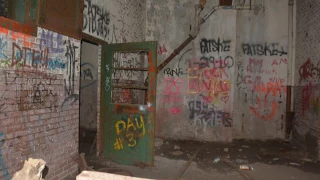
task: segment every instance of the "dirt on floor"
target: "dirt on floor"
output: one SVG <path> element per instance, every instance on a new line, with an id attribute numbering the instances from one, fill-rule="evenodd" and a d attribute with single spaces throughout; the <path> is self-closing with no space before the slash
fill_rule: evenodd
<path id="1" fill-rule="evenodd" d="M 106 159 L 100 158 L 95 156 L 95 151 L 90 152 L 93 139 L 89 134 L 86 140 L 80 140 L 80 152 L 86 153 L 88 164 L 95 169 L 104 168 L 119 168 L 128 171 L 136 177 L 155 179 L 166 179 L 175 177 L 179 171 L 187 162 L 194 153 L 200 148 L 200 150 L 196 157 L 183 175 L 181 179 L 195 179 L 200 180 L 205 179 L 238 180 L 247 179 L 235 169 L 242 165 L 248 165 L 254 169 L 251 170 L 241 170 L 256 180 L 284 180 L 288 179 L 315 180 L 320 180 L 320 163 L 308 158 L 308 154 L 291 145 L 289 142 L 285 142 L 280 140 L 266 141 L 235 140 L 231 143 L 198 142 L 188 141 L 164 140 L 156 139 L 154 167 L 133 166 L 121 165 Z M 230 166 L 221 160 L 225 159 L 232 161 L 236 168 Z"/>

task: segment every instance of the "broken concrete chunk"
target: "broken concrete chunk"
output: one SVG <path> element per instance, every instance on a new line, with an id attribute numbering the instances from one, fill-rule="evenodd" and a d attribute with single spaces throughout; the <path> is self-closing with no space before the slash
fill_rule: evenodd
<path id="1" fill-rule="evenodd" d="M 300 166 L 300 164 L 291 162 L 288 164 L 295 166 Z"/>
<path id="2" fill-rule="evenodd" d="M 40 159 L 34 159 L 30 158 L 24 162 L 24 166 L 23 167 L 20 171 L 16 172 L 12 179 L 13 180 L 42 180 L 42 172 L 45 167 L 46 162 L 44 160 Z"/>
<path id="3" fill-rule="evenodd" d="M 247 164 L 250 162 L 247 160 L 239 159 L 235 159 L 235 163 L 238 164 Z"/>
<path id="4" fill-rule="evenodd" d="M 175 145 L 174 148 L 174 150 L 179 150 L 181 148 L 179 146 Z"/>
<path id="5" fill-rule="evenodd" d="M 183 153 L 182 151 L 181 151 L 175 151 L 170 154 L 177 156 L 184 154 Z"/>
<path id="6" fill-rule="evenodd" d="M 224 152 L 228 152 L 228 148 L 224 148 Z"/>
<path id="7" fill-rule="evenodd" d="M 273 158 L 273 161 L 278 161 L 280 159 L 278 158 Z"/>
<path id="8" fill-rule="evenodd" d="M 213 162 L 214 163 L 218 163 L 220 160 L 220 158 L 215 158 Z"/>
<path id="9" fill-rule="evenodd" d="M 243 145 L 240 147 L 245 148 L 249 148 L 249 146 L 247 145 Z"/>

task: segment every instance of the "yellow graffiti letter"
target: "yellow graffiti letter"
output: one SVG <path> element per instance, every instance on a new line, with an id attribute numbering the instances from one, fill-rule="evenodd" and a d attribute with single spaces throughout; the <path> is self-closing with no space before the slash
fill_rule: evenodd
<path id="1" fill-rule="evenodd" d="M 127 128 L 127 132 L 131 126 L 132 127 L 133 127 L 134 130 L 136 130 L 136 128 L 132 122 L 130 118 L 128 118 Z"/>
<path id="2" fill-rule="evenodd" d="M 126 123 L 123 121 L 122 120 L 118 121 L 115 125 L 116 131 L 116 133 L 119 135 L 123 129 L 126 129 Z M 120 126 L 118 125 L 122 124 L 122 127 L 120 131 Z"/>
<path id="3" fill-rule="evenodd" d="M 136 125 L 139 129 L 142 129 L 142 133 L 139 135 L 140 137 L 144 135 L 145 133 L 144 120 L 142 115 L 140 115 L 140 127 L 138 121 L 138 119 L 136 118 L 135 117 Z"/>
<path id="4" fill-rule="evenodd" d="M 133 147 L 136 146 L 136 140 L 134 138 L 132 133 L 128 134 L 127 133 L 126 137 L 129 138 L 129 142 L 132 142 L 128 144 L 129 147 Z"/>

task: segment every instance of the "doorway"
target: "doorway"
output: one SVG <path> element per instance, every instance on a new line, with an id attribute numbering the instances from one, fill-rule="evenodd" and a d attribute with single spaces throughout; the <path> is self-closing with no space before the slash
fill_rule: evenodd
<path id="1" fill-rule="evenodd" d="M 80 62 L 81 65 L 80 70 L 80 113 L 79 148 L 79 152 L 82 153 L 88 154 L 94 150 L 94 142 L 97 130 L 97 98 L 98 90 L 97 92 L 98 86 L 98 70 L 99 50 L 99 46 L 96 44 L 86 40 L 81 40 L 81 55 Z"/>

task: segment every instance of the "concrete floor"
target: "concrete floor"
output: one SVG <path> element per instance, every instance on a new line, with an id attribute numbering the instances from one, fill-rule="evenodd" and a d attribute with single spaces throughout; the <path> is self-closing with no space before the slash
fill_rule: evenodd
<path id="1" fill-rule="evenodd" d="M 320 180 L 320 162 L 312 162 L 307 158 L 307 154 L 292 146 L 288 143 L 280 141 L 252 141 L 236 140 L 232 143 L 225 144 L 221 143 L 205 143 L 188 141 L 156 140 L 155 162 L 154 167 L 141 167 L 122 165 L 116 163 L 108 160 L 95 157 L 94 153 L 88 154 L 90 143 L 82 141 L 80 152 L 86 152 L 88 163 L 96 169 L 104 167 L 111 167 L 123 169 L 131 172 L 134 176 L 138 177 L 154 179 L 165 179 L 175 177 L 179 170 L 186 164 L 188 160 L 199 147 L 202 147 L 196 158 L 183 175 L 181 179 L 186 179 L 209 180 L 213 179 L 224 180 L 245 180 L 245 178 L 238 172 L 221 161 L 216 163 L 213 161 L 218 157 L 226 157 L 233 161 L 248 161 L 246 164 L 252 165 L 254 169 L 251 171 L 245 171 L 256 180 L 290 180 L 294 179 L 303 180 Z"/>

